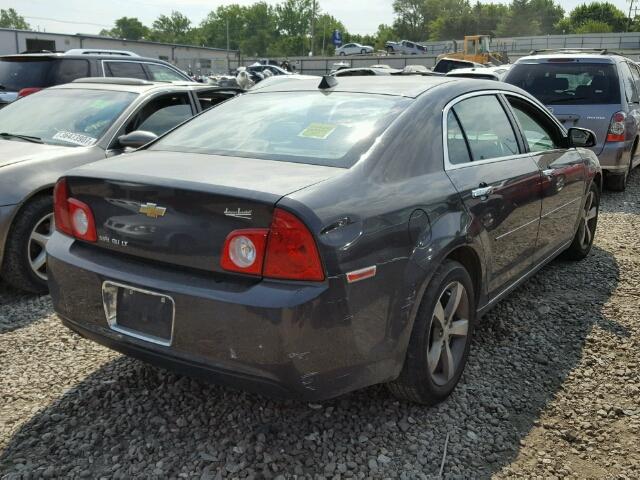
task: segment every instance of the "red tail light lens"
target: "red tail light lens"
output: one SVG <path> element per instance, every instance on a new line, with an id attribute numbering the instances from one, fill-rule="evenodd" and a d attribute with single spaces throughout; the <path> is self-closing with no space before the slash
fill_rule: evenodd
<path id="1" fill-rule="evenodd" d="M 74 198 L 69 198 L 69 193 L 67 183 L 65 178 L 60 178 L 56 184 L 54 191 L 54 217 L 56 229 L 60 232 L 86 241 L 93 242 L 97 241 L 97 235 L 93 213 L 88 205 Z"/>
<path id="2" fill-rule="evenodd" d="M 268 240 L 263 273 L 265 277 L 296 280 L 320 281 L 324 280 L 324 274 L 318 251 L 313 236 L 306 226 L 295 215 L 280 209 L 275 209 Z"/>
<path id="3" fill-rule="evenodd" d="M 61 178 L 57 182 L 54 189 L 54 220 L 56 229 L 60 232 L 73 237 L 68 201 L 68 189 L 65 177 Z"/>
<path id="4" fill-rule="evenodd" d="M 615 113 L 612 117 L 606 140 L 608 142 L 619 142 L 625 140 L 626 126 L 626 112 L 620 111 Z"/>
<path id="5" fill-rule="evenodd" d="M 22 98 L 37 92 L 41 90 L 41 88 L 29 87 L 31 88 L 24 88 L 18 91 L 17 99 L 18 98 Z"/>
<path id="6" fill-rule="evenodd" d="M 268 229 L 245 229 L 232 231 L 226 238 L 221 259 L 221 265 L 223 269 L 247 274 L 260 275 L 263 267 L 265 248 L 267 241 Z"/>
<path id="7" fill-rule="evenodd" d="M 314 281 L 324 281 L 324 273 L 318 251 L 313 236 L 304 223 L 291 213 L 276 208 L 273 217 L 270 229 L 251 229 L 235 230 L 228 235 L 225 241 L 221 258 L 221 266 L 224 270 L 279 279 Z"/>

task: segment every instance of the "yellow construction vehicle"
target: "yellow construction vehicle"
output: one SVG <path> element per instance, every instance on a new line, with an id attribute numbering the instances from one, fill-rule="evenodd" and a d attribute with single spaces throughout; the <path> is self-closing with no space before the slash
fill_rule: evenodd
<path id="1" fill-rule="evenodd" d="M 438 61 L 442 58 L 464 60 L 486 65 L 486 64 L 499 65 L 509 63 L 509 59 L 506 52 L 490 52 L 490 35 L 471 35 L 464 37 L 462 53 L 457 51 L 457 42 L 453 40 L 454 52 L 450 53 L 445 53 L 438 56 Z"/>

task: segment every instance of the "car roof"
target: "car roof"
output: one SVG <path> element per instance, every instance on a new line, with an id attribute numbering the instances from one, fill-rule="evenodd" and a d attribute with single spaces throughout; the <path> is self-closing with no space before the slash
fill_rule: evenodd
<path id="1" fill-rule="evenodd" d="M 0 60 L 4 59 L 37 58 L 49 58 L 72 59 L 88 59 L 108 60 L 119 61 L 140 61 L 157 63 L 167 65 L 171 65 L 169 63 L 156 58 L 139 56 L 110 54 L 90 53 L 92 54 L 69 54 L 62 52 L 38 52 L 34 53 L 24 53 L 16 54 L 0 55 Z"/>
<path id="2" fill-rule="evenodd" d="M 428 90 L 444 83 L 458 81 L 458 79 L 452 77 L 412 75 L 408 76 L 401 76 L 377 75 L 373 76 L 331 77 L 338 82 L 331 90 L 337 92 L 360 93 L 400 96 L 415 98 Z M 271 92 L 318 91 L 322 77 L 300 77 L 294 80 L 285 79 L 272 83 L 265 80 L 250 89 L 247 93 L 252 94 Z"/>
<path id="3" fill-rule="evenodd" d="M 70 83 L 50 87 L 47 89 L 80 89 L 103 90 L 143 93 L 154 90 L 163 90 L 172 89 L 178 91 L 210 89 L 229 90 L 235 90 L 234 88 L 222 87 L 194 82 L 181 81 L 169 82 L 155 82 L 143 80 L 125 78 L 107 77 L 91 77 L 77 80 Z"/>
<path id="4" fill-rule="evenodd" d="M 569 50 L 561 52 L 534 54 L 526 56 L 519 59 L 514 63 L 520 64 L 525 63 L 529 64 L 542 63 L 553 63 L 554 60 L 565 58 L 570 58 L 579 63 L 605 63 L 612 64 L 616 62 L 616 59 L 625 58 L 620 55 L 613 53 L 602 53 L 583 52 Z"/>

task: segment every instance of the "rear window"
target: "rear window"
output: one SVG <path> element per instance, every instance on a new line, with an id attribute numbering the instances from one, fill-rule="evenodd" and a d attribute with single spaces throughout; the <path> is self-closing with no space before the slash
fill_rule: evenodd
<path id="1" fill-rule="evenodd" d="M 89 61 L 80 59 L 53 59 L 40 58 L 32 59 L 28 57 L 17 59 L 0 59 L 0 83 L 6 91 L 18 91 L 23 88 L 41 88 L 70 82 L 78 78 L 90 76 Z"/>
<path id="2" fill-rule="evenodd" d="M 347 168 L 354 164 L 395 117 L 411 103 L 410 99 L 394 96 L 336 92 L 328 94 L 318 92 L 286 92 L 250 94 L 237 97 L 201 115 L 170 133 L 150 148 L 155 150 L 202 153 L 343 167 Z"/>
<path id="3" fill-rule="evenodd" d="M 516 64 L 509 71 L 504 81 L 522 88 L 532 94 L 543 103 L 548 105 L 559 104 L 586 105 L 593 104 L 620 104 L 620 91 L 618 78 L 614 64 L 591 64 L 566 62 L 568 63 L 559 63 Z"/>
<path id="4" fill-rule="evenodd" d="M 450 71 L 461 68 L 466 68 L 473 67 L 473 63 L 464 61 L 451 60 L 447 59 L 444 59 L 437 62 L 433 69 L 434 72 L 441 73 L 447 73 Z"/>

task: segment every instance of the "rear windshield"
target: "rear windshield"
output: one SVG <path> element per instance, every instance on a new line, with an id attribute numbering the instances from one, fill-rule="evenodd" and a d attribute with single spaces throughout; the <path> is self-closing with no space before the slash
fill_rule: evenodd
<path id="1" fill-rule="evenodd" d="M 157 142 L 150 149 L 156 150 L 213 154 L 343 167 L 348 168 L 372 145 L 376 138 L 411 101 L 405 97 L 336 92 L 328 94 L 318 92 L 287 92 L 250 94 L 237 97 L 195 118 Z"/>
<path id="2" fill-rule="evenodd" d="M 462 61 L 451 60 L 447 59 L 444 59 L 437 62 L 433 69 L 434 72 L 443 73 L 447 73 L 453 70 L 461 68 L 466 68 L 473 67 L 473 63 Z"/>
<path id="3" fill-rule="evenodd" d="M 559 104 L 586 105 L 591 104 L 620 104 L 620 89 L 618 79 L 614 64 L 561 63 L 516 64 L 512 67 L 503 81 L 524 89 L 536 97 L 543 103 L 548 105 Z"/>
<path id="4" fill-rule="evenodd" d="M 139 95 L 135 93 L 103 90 L 68 89 L 47 89 L 18 100 L 0 110 L 0 132 L 13 134 L 24 135 L 40 138 L 44 143 L 76 147 L 93 145 L 99 140 L 125 109 Z"/>
<path id="5" fill-rule="evenodd" d="M 89 61 L 81 59 L 54 59 L 22 57 L 18 59 L 0 59 L 0 87 L 7 91 L 18 91 L 23 88 L 41 88 L 69 82 L 75 79 L 90 76 Z"/>

